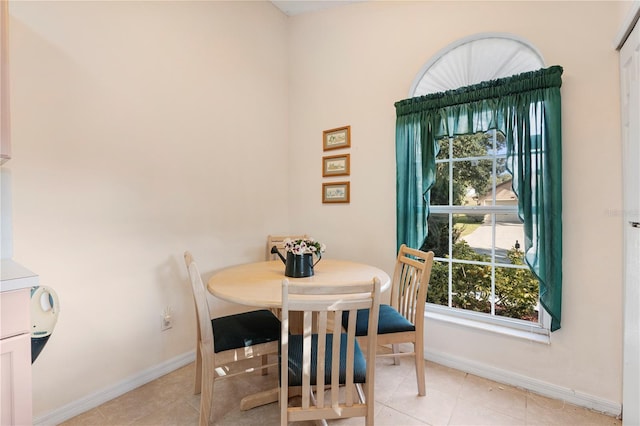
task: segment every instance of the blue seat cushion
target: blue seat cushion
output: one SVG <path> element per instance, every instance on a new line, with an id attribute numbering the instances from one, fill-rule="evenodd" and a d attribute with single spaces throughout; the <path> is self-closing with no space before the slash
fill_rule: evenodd
<path id="1" fill-rule="evenodd" d="M 302 386 L 302 369 L 303 335 L 289 335 L 289 341 L 288 351 L 289 357 L 288 361 L 289 367 L 289 386 Z M 354 383 L 365 383 L 366 379 L 366 361 L 360 348 L 356 340 L 355 342 L 354 357 Z M 332 344 L 333 334 L 326 334 L 325 361 L 325 384 L 331 383 Z M 340 384 L 344 384 L 346 380 L 346 367 L 347 335 L 342 332 L 340 347 L 340 371 L 339 378 Z M 311 367 L 311 385 L 316 385 L 317 367 L 317 352 L 318 334 L 312 334 Z"/>
<path id="2" fill-rule="evenodd" d="M 278 341 L 280 336 L 280 322 L 276 316 L 269 310 L 259 310 L 255 311 L 231 315 L 219 318 L 215 318 L 211 320 L 214 335 L 214 350 L 216 353 L 232 349 L 236 349 L 273 341 Z"/>
<path id="3" fill-rule="evenodd" d="M 378 323 L 378 334 L 385 334 L 409 331 L 415 331 L 415 326 L 403 316 L 395 309 L 389 305 L 381 304 L 380 309 Z M 366 336 L 368 332 L 369 309 L 362 309 L 357 311 L 356 326 L 356 336 Z M 346 329 L 348 326 L 348 312 L 343 312 L 342 319 L 342 324 Z"/>

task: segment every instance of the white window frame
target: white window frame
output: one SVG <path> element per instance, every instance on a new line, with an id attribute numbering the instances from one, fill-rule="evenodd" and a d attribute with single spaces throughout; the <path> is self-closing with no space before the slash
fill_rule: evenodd
<path id="1" fill-rule="evenodd" d="M 496 144 L 497 130 L 489 130 L 493 144 L 493 154 L 484 156 L 455 158 L 453 154 L 454 137 L 449 138 L 449 152 L 446 159 L 437 159 L 435 164 L 447 164 L 449 177 L 448 182 L 449 205 L 430 205 L 430 214 L 449 214 L 449 232 L 448 253 L 452 254 L 453 244 L 451 234 L 453 227 L 453 214 L 491 214 L 492 226 L 492 235 L 491 262 L 474 262 L 457 259 L 436 257 L 434 260 L 448 265 L 448 306 L 430 303 L 426 304 L 425 317 L 432 319 L 507 335 L 541 343 L 549 343 L 550 318 L 538 302 L 538 321 L 534 322 L 495 315 L 495 267 L 510 267 L 518 269 L 530 269 L 525 265 L 516 265 L 508 266 L 496 262 L 495 255 L 495 214 L 518 214 L 517 206 L 504 206 L 496 205 L 496 183 L 497 159 L 506 158 L 506 154 L 496 154 Z M 484 313 L 452 307 L 452 269 L 453 263 L 463 263 L 487 265 L 492 267 L 491 304 L 491 313 Z M 453 183 L 453 171 L 455 163 L 467 161 L 492 161 L 492 202 L 490 206 L 462 206 L 452 205 Z"/>

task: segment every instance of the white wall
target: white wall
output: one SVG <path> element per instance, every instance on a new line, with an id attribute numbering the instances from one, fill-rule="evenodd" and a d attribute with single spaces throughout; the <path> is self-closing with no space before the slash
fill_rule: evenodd
<path id="1" fill-rule="evenodd" d="M 622 343 L 621 298 L 621 200 L 618 56 L 611 45 L 627 5 L 614 2 L 370 2 L 290 18 L 289 44 L 291 51 L 290 109 L 291 173 L 297 178 L 290 180 L 292 226 L 317 234 L 327 245 L 327 254 L 370 262 L 392 271 L 395 249 L 395 102 L 408 97 L 409 87 L 422 65 L 441 49 L 460 38 L 483 32 L 508 32 L 525 38 L 540 50 L 547 64 L 564 66 L 562 93 L 563 97 L 564 295 L 562 329 L 552 334 L 550 346 L 428 321 L 426 347 L 432 356 L 456 359 L 522 376 L 619 406 L 621 399 L 621 347 Z M 322 130 L 351 124 L 351 203 L 347 205 L 321 205 L 321 186 Z"/>
<path id="2" fill-rule="evenodd" d="M 14 259 L 41 275 L 41 284 L 53 287 L 60 297 L 61 315 L 53 336 L 33 366 L 34 414 L 36 418 L 193 349 L 195 339 L 193 306 L 181 253 L 190 248 L 205 275 L 220 267 L 264 258 L 267 234 L 288 231 L 286 178 L 288 174 L 286 17 L 268 2 L 11 2 L 11 46 L 13 158 L 9 163 L 13 179 Z M 160 332 L 160 315 L 167 304 L 174 309 L 175 326 L 169 331 Z"/>

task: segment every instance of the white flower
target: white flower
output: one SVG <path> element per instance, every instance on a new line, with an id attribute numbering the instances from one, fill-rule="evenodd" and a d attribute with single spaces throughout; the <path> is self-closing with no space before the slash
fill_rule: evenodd
<path id="1" fill-rule="evenodd" d="M 318 242 L 314 239 L 310 237 L 306 239 L 299 239 L 295 240 L 287 239 L 284 240 L 284 244 L 285 252 L 291 252 L 294 254 L 299 255 L 309 253 L 314 253 L 318 255 L 326 250 L 326 246 Z"/>

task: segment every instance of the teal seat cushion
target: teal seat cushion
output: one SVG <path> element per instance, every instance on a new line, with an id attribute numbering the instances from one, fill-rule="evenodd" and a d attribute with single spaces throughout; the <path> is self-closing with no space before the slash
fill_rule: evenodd
<path id="1" fill-rule="evenodd" d="M 280 336 L 280 322 L 276 316 L 269 310 L 259 310 L 255 311 L 231 315 L 219 318 L 215 318 L 211 320 L 214 336 L 214 349 L 215 353 L 232 349 L 236 349 L 273 341 L 278 341 Z"/>
<path id="2" fill-rule="evenodd" d="M 288 365 L 289 375 L 289 386 L 302 386 L 302 366 L 303 335 L 289 335 L 289 348 L 288 352 L 289 356 Z M 354 353 L 354 383 L 366 383 L 366 361 L 362 352 L 357 342 L 354 342 L 355 346 Z M 344 384 L 346 380 L 346 370 L 347 334 L 341 333 L 340 356 L 340 371 L 339 378 L 340 384 Z M 331 383 L 332 343 L 333 335 L 328 333 L 326 337 L 325 360 L 325 383 Z M 318 334 L 312 334 L 311 367 L 311 385 L 316 385 L 317 367 L 317 352 Z"/>
<path id="3" fill-rule="evenodd" d="M 395 309 L 389 305 L 381 304 L 380 309 L 378 323 L 378 334 L 385 334 L 409 331 L 415 331 L 415 326 L 403 316 Z M 368 332 L 369 309 L 362 309 L 357 311 L 356 326 L 356 336 L 366 336 Z M 348 312 L 343 312 L 342 321 L 343 328 L 348 328 Z"/>

